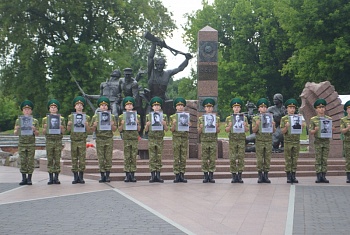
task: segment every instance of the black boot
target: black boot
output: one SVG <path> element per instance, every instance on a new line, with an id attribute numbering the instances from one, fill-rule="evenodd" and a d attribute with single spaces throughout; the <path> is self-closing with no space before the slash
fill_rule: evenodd
<path id="1" fill-rule="evenodd" d="M 54 182 L 54 184 L 60 184 L 59 177 L 59 173 L 55 173 Z"/>
<path id="2" fill-rule="evenodd" d="M 293 183 L 298 183 L 298 181 L 295 176 L 296 174 L 296 172 L 292 172 L 291 175 L 291 179 Z"/>
<path id="3" fill-rule="evenodd" d="M 101 178 L 99 181 L 99 183 L 103 183 L 107 181 L 106 180 L 105 172 L 100 172 Z"/>
<path id="4" fill-rule="evenodd" d="M 54 184 L 53 183 L 53 173 L 49 173 L 49 180 L 47 184 L 50 185 Z"/>
<path id="5" fill-rule="evenodd" d="M 317 173 L 317 178 L 315 182 L 316 183 L 321 183 L 322 181 L 321 173 Z"/>
<path id="6" fill-rule="evenodd" d="M 180 172 L 179 174 L 180 182 L 187 183 L 187 179 L 185 179 L 184 175 L 185 174 Z"/>
<path id="7" fill-rule="evenodd" d="M 204 172 L 204 176 L 203 183 L 208 183 L 209 179 L 209 177 L 208 172 Z"/>
<path id="8" fill-rule="evenodd" d="M 78 172 L 73 172 L 74 180 L 73 178 L 72 184 L 77 184 L 78 182 Z"/>
<path id="9" fill-rule="evenodd" d="M 151 183 L 155 182 L 155 171 L 152 171 L 151 173 L 151 177 L 149 181 L 149 183 Z"/>
<path id="10" fill-rule="evenodd" d="M 329 183 L 329 180 L 326 179 L 326 174 L 324 171 L 322 174 L 322 182 L 325 183 Z"/>
<path id="11" fill-rule="evenodd" d="M 172 181 L 175 183 L 179 183 L 180 181 L 180 174 L 175 174 L 175 179 Z"/>
<path id="12" fill-rule="evenodd" d="M 290 172 L 286 172 L 287 176 L 287 183 L 291 183 L 292 181 L 291 177 L 291 173 Z"/>
<path id="13" fill-rule="evenodd" d="M 238 173 L 236 177 L 236 182 L 240 183 L 244 183 L 244 181 L 242 179 L 242 172 L 238 172 Z"/>
<path id="14" fill-rule="evenodd" d="M 136 178 L 135 177 L 135 172 L 130 172 L 129 177 L 130 182 L 137 182 Z"/>
<path id="15" fill-rule="evenodd" d="M 209 182 L 211 183 L 215 183 L 215 181 L 213 177 L 213 172 L 209 172 Z"/>
<path id="16" fill-rule="evenodd" d="M 106 182 L 110 182 L 110 171 L 106 171 L 106 176 L 105 180 Z"/>
<path id="17" fill-rule="evenodd" d="M 259 171 L 258 174 L 258 179 L 257 183 L 263 183 L 263 175 L 261 171 Z"/>
<path id="18" fill-rule="evenodd" d="M 346 183 L 350 183 L 350 172 L 346 172 L 347 178 L 347 179 Z"/>
<path id="19" fill-rule="evenodd" d="M 164 180 L 160 178 L 160 171 L 156 171 L 156 181 L 162 183 L 164 182 Z"/>
<path id="20" fill-rule="evenodd" d="M 27 179 L 26 174 L 23 174 L 22 172 L 22 181 L 18 184 L 21 185 L 27 185 Z"/>
<path id="21" fill-rule="evenodd" d="M 263 178 L 265 183 L 271 183 L 271 182 L 268 177 L 268 172 L 264 172 L 264 174 Z"/>
<path id="22" fill-rule="evenodd" d="M 33 174 L 28 174 L 27 183 L 27 185 L 32 185 L 32 179 L 31 181 L 32 175 Z"/>
<path id="23" fill-rule="evenodd" d="M 130 173 L 131 172 L 125 172 L 126 175 L 124 179 L 124 182 L 130 182 L 130 175 L 129 177 Z"/>
<path id="24" fill-rule="evenodd" d="M 83 179 L 84 172 L 80 171 L 79 174 L 79 179 L 78 177 L 79 183 L 84 184 L 85 184 L 84 177 Z"/>
<path id="25" fill-rule="evenodd" d="M 231 183 L 236 183 L 236 173 L 232 173 L 232 178 Z"/>

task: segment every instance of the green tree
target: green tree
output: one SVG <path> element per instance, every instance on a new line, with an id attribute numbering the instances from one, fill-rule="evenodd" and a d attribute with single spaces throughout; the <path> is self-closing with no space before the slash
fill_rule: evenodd
<path id="1" fill-rule="evenodd" d="M 16 103 L 13 99 L 12 97 L 4 96 L 3 96 L 0 91 L 0 132 L 8 130 L 13 129 L 15 122 L 16 118 L 19 114 L 19 109 Z"/>

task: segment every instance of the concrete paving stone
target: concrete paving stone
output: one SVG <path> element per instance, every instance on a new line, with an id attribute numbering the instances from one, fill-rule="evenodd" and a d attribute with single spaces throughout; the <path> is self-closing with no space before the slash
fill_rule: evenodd
<path id="1" fill-rule="evenodd" d="M 1 193 L 14 189 L 18 187 L 22 187 L 18 184 L 20 183 L 0 183 L 0 193 Z"/>
<path id="2" fill-rule="evenodd" d="M 182 231 L 138 205 L 113 190 L 106 190 L 104 191 L 43 199 L 4 204 L 0 205 L 0 221 L 2 221 L 0 226 L 1 234 L 5 235 L 9 234 L 57 234 L 58 232 L 62 234 L 82 234 L 86 235 L 91 234 L 169 234 L 184 234 Z M 88 212 L 85 211 L 88 207 Z"/>

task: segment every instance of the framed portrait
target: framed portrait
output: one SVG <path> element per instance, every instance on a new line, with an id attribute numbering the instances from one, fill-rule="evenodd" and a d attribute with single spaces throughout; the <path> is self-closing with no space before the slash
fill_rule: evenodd
<path id="1" fill-rule="evenodd" d="M 231 133 L 245 133 L 244 118 L 244 114 L 232 114 L 231 117 L 232 124 Z"/>
<path id="2" fill-rule="evenodd" d="M 185 112 L 181 112 L 183 113 L 176 113 L 176 131 L 189 131 L 189 126 L 190 114 Z"/>
<path id="3" fill-rule="evenodd" d="M 214 114 L 205 114 L 203 115 L 204 125 L 203 132 L 206 133 L 216 133 L 216 115 Z"/>
<path id="4" fill-rule="evenodd" d="M 124 130 L 137 130 L 137 113 L 136 111 L 132 111 L 130 112 L 123 112 L 124 126 Z"/>
<path id="5" fill-rule="evenodd" d="M 31 116 L 21 116 L 19 117 L 20 125 L 20 135 L 32 135 L 34 134 L 32 129 L 33 123 L 33 117 Z"/>
<path id="6" fill-rule="evenodd" d="M 86 114 L 84 113 L 72 113 L 73 117 L 73 132 L 86 132 L 85 124 L 86 122 Z"/>
<path id="7" fill-rule="evenodd" d="M 111 113 L 109 111 L 105 111 L 103 112 L 99 112 L 98 115 L 99 118 L 98 123 L 98 130 L 102 131 L 105 130 L 111 130 Z"/>
<path id="8" fill-rule="evenodd" d="M 265 114 L 260 114 L 260 118 L 261 122 L 260 123 L 260 127 L 261 133 L 273 133 L 273 124 L 272 126 L 273 119 L 273 115 L 270 113 L 263 113 Z"/>
<path id="9" fill-rule="evenodd" d="M 152 112 L 150 113 L 151 117 L 151 123 L 150 130 L 153 131 L 163 131 L 163 123 L 162 125 L 163 118 L 163 112 Z"/>
<path id="10" fill-rule="evenodd" d="M 320 118 L 319 125 L 319 129 L 318 134 L 320 138 L 332 138 L 332 120 L 330 119 L 324 118 Z"/>
<path id="11" fill-rule="evenodd" d="M 302 117 L 303 116 L 295 114 L 297 115 L 289 115 L 289 122 L 290 124 L 289 129 L 289 133 L 292 134 L 302 134 Z"/>
<path id="12" fill-rule="evenodd" d="M 47 115 L 48 125 L 48 133 L 51 134 L 61 134 L 61 121 L 60 114 L 49 114 Z"/>

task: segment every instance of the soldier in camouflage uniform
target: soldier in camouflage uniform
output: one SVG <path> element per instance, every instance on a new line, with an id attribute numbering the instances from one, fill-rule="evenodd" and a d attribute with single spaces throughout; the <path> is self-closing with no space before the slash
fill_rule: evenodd
<path id="1" fill-rule="evenodd" d="M 119 116 L 118 121 L 118 128 L 119 132 L 123 134 L 124 150 L 124 171 L 126 175 L 124 181 L 125 182 L 136 182 L 135 174 L 136 170 L 136 160 L 138 153 L 138 131 L 140 131 L 140 115 L 137 115 L 137 130 L 124 130 L 124 125 L 125 123 L 124 118 L 125 112 Z M 128 96 L 123 99 L 122 104 L 126 111 L 127 112 L 133 111 L 135 102 L 135 98 Z"/>
<path id="2" fill-rule="evenodd" d="M 256 155 L 257 161 L 258 179 L 258 183 L 271 183 L 268 177 L 268 173 L 270 169 L 270 164 L 272 152 L 271 144 L 272 142 L 272 133 L 262 133 L 260 129 L 261 121 L 261 114 L 266 114 L 268 106 L 268 102 L 266 98 L 262 98 L 258 100 L 257 105 L 260 115 L 254 116 L 252 120 L 252 130 L 256 135 Z M 275 131 L 275 123 L 272 121 L 273 131 Z"/>
<path id="3" fill-rule="evenodd" d="M 350 130 L 350 101 L 347 101 L 344 105 L 345 117 L 341 118 L 340 127 L 341 132 L 344 136 L 343 143 L 343 147 L 345 158 L 346 163 L 345 168 L 346 173 L 347 177 L 347 183 L 350 183 Z"/>
<path id="4" fill-rule="evenodd" d="M 18 185 L 32 185 L 32 176 L 34 169 L 35 144 L 35 136 L 38 136 L 39 132 L 39 124 L 38 120 L 33 118 L 31 128 L 34 134 L 30 135 L 21 135 L 21 126 L 20 119 L 16 119 L 14 130 L 14 134 L 19 136 L 18 150 L 21 164 L 20 167 L 20 171 L 22 175 L 22 180 Z M 34 105 L 31 101 L 26 100 L 21 103 L 20 107 L 24 116 L 31 116 Z M 28 173 L 28 178 L 27 176 Z"/>
<path id="5" fill-rule="evenodd" d="M 219 116 L 216 116 L 216 133 L 204 133 L 203 128 L 205 128 L 204 124 L 204 118 L 202 115 L 198 120 L 198 124 L 197 128 L 200 135 L 202 155 L 202 171 L 204 172 L 204 176 L 203 183 L 216 183 L 213 177 L 213 173 L 214 173 L 216 169 L 216 165 L 217 143 L 217 135 L 220 131 L 219 126 L 220 120 Z M 215 103 L 214 99 L 208 98 L 204 100 L 202 104 L 204 107 L 207 115 L 213 114 L 213 111 Z"/>
<path id="6" fill-rule="evenodd" d="M 173 145 L 173 150 L 174 162 L 173 169 L 175 176 L 174 183 L 182 182 L 187 184 L 187 180 L 184 176 L 186 168 L 186 160 L 188 152 L 188 131 L 176 131 L 176 121 L 177 123 L 176 115 L 178 114 L 174 114 L 170 116 L 169 124 L 171 127 L 171 131 L 173 135 L 172 139 Z M 181 97 L 177 97 L 179 98 L 174 99 L 173 104 L 176 109 L 177 113 L 183 113 L 186 105 L 186 100 Z M 191 124 L 189 121 L 188 125 L 191 126 Z"/>
<path id="7" fill-rule="evenodd" d="M 283 133 L 284 137 L 285 147 L 284 145 L 285 167 L 285 171 L 287 175 L 287 183 L 299 183 L 295 176 L 297 168 L 297 163 L 299 155 L 300 147 L 300 134 L 291 134 L 288 130 L 291 124 L 289 121 L 289 116 L 294 115 L 298 106 L 298 102 L 294 99 L 289 99 L 285 102 L 285 106 L 287 109 L 287 115 L 283 116 L 280 123 L 281 132 Z M 304 127 L 304 122 L 303 125 Z"/>
<path id="8" fill-rule="evenodd" d="M 47 166 L 49 175 L 48 185 L 56 184 L 60 184 L 59 178 L 60 168 L 60 162 L 62 147 L 62 142 L 63 134 L 65 130 L 65 121 L 64 117 L 60 116 L 60 134 L 50 134 L 47 130 L 49 125 L 47 117 L 44 117 L 42 121 L 43 132 L 44 136 L 45 134 L 46 140 Z M 60 105 L 59 101 L 55 99 L 48 101 L 47 107 L 50 114 L 57 115 L 60 109 Z"/>
<path id="9" fill-rule="evenodd" d="M 234 133 L 232 130 L 233 123 L 232 122 L 232 114 L 226 118 L 225 132 L 229 133 L 229 150 L 230 166 L 230 170 L 232 177 L 231 183 L 243 183 L 242 177 L 242 173 L 244 169 L 245 145 L 245 141 L 246 137 L 244 132 L 242 133 Z M 242 99 L 237 98 L 233 98 L 230 103 L 230 108 L 231 106 L 234 114 L 240 114 L 241 109 L 243 105 Z M 247 132 L 248 130 L 248 120 L 244 115 L 244 131 Z"/>
<path id="10" fill-rule="evenodd" d="M 146 122 L 145 131 L 148 131 L 149 163 L 149 168 L 151 172 L 151 177 L 149 181 L 150 183 L 157 182 L 163 183 L 165 181 L 160 178 L 160 171 L 162 167 L 162 162 L 161 164 L 164 141 L 164 131 L 168 131 L 167 120 L 167 115 L 163 113 L 163 120 L 159 120 L 163 126 L 163 130 L 160 131 L 156 130 L 152 130 L 151 126 L 152 122 L 152 117 L 150 112 L 146 117 Z M 161 111 L 162 103 L 163 105 L 163 100 L 159 97 L 153 97 L 150 102 L 150 105 L 155 113 Z"/>
<path id="11" fill-rule="evenodd" d="M 325 109 L 327 102 L 323 99 L 317 99 L 314 104 L 314 108 L 316 109 L 317 116 L 312 117 L 310 120 L 309 129 L 310 134 L 315 136 L 314 144 L 315 148 L 316 157 L 315 162 L 315 166 L 317 177 L 315 183 L 329 183 L 329 180 L 326 179 L 327 166 L 328 154 L 329 156 L 330 138 L 320 138 L 318 134 L 320 130 L 320 118 L 324 118 L 331 119 L 331 117 L 325 115 Z"/>
<path id="12" fill-rule="evenodd" d="M 70 114 L 68 117 L 67 130 L 71 132 L 70 136 L 71 140 L 71 150 L 72 166 L 72 170 L 74 178 L 72 184 L 80 183 L 84 184 L 85 182 L 83 178 L 85 168 L 86 150 L 86 143 L 87 133 L 90 129 L 89 123 L 90 121 L 90 116 L 86 115 L 84 126 L 85 132 L 74 132 L 74 115 Z M 78 96 L 73 99 L 73 106 L 77 114 L 83 115 L 83 110 L 86 103 L 85 97 Z"/>
<path id="13" fill-rule="evenodd" d="M 110 182 L 110 172 L 112 167 L 113 145 L 113 136 L 114 136 L 113 132 L 115 132 L 117 128 L 117 124 L 116 122 L 115 115 L 111 114 L 110 124 L 111 126 L 111 130 L 99 130 L 98 126 L 99 124 L 99 115 L 97 112 L 92 118 L 91 124 L 92 126 L 91 130 L 96 133 L 96 147 L 99 165 L 99 169 L 101 177 L 99 181 L 101 183 L 106 182 Z M 97 103 L 99 107 L 101 112 L 105 112 L 110 110 L 110 100 L 106 97 L 103 96 L 98 99 Z"/>

